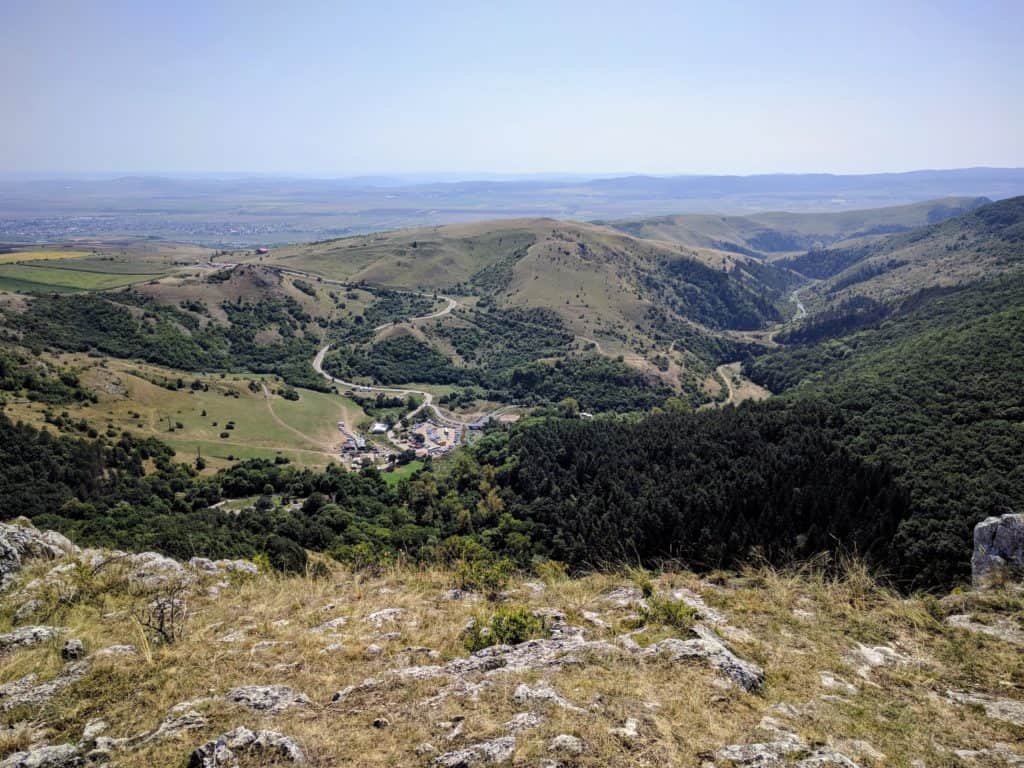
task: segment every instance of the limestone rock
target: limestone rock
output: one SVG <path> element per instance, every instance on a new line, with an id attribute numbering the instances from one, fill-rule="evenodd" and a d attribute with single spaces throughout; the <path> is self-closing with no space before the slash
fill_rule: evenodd
<path id="1" fill-rule="evenodd" d="M 239 687 L 232 690 L 227 694 L 226 698 L 229 702 L 238 704 L 254 711 L 265 712 L 269 714 L 277 714 L 291 708 L 311 705 L 312 701 L 305 695 L 285 686 L 272 685 L 266 686 L 252 685 Z"/>
<path id="2" fill-rule="evenodd" d="M 0 686 L 0 712 L 5 712 L 22 707 L 37 707 L 47 702 L 63 690 L 84 677 L 89 668 L 89 662 L 85 660 L 67 664 L 57 676 L 43 683 L 38 683 L 38 677 L 34 672 L 16 680 Z"/>
<path id="3" fill-rule="evenodd" d="M 812 749 L 806 741 L 794 733 L 772 729 L 775 735 L 771 741 L 730 745 L 719 750 L 715 753 L 718 760 L 747 768 L 773 768 L 791 764 L 791 760 L 798 756 L 802 756 L 795 764 L 796 768 L 820 768 L 824 766 L 838 766 L 842 768 L 860 768 L 857 764 L 845 755 L 833 749 L 826 747 Z"/>
<path id="4" fill-rule="evenodd" d="M 972 765 L 984 766 L 984 768 L 995 765 L 1004 765 L 1010 768 L 1024 768 L 1024 755 L 1014 751 L 1007 743 L 997 743 L 992 746 L 982 749 L 963 749 L 953 750 L 958 759 Z"/>
<path id="5" fill-rule="evenodd" d="M 582 740 L 577 737 L 567 734 L 559 734 L 553 738 L 549 744 L 548 750 L 573 756 L 577 756 L 583 753 L 584 747 Z"/>
<path id="6" fill-rule="evenodd" d="M 31 598 L 17 608 L 13 616 L 13 623 L 20 624 L 38 611 L 42 606 L 41 600 Z"/>
<path id="7" fill-rule="evenodd" d="M 312 628 L 310 631 L 317 633 L 324 633 L 333 632 L 345 626 L 348 617 L 340 616 L 324 622 Z"/>
<path id="8" fill-rule="evenodd" d="M 982 707 L 988 717 L 1024 727 L 1024 702 L 1011 699 L 1002 698 L 980 693 L 971 693 L 959 691 L 949 690 L 946 697 L 957 704 L 978 706 Z"/>
<path id="9" fill-rule="evenodd" d="M 459 750 L 445 753 L 435 758 L 431 764 L 440 768 L 472 768 L 479 765 L 499 764 L 512 758 L 515 748 L 515 737 L 506 736 L 475 744 Z"/>
<path id="10" fill-rule="evenodd" d="M 14 648 L 31 646 L 52 640 L 65 631 L 61 628 L 45 625 L 31 625 L 17 628 L 8 633 L 0 634 L 0 653 Z"/>
<path id="11" fill-rule="evenodd" d="M 134 645 L 128 644 L 119 644 L 105 647 L 96 651 L 90 658 L 94 660 L 111 660 L 135 657 L 138 656 L 138 650 Z"/>
<path id="12" fill-rule="evenodd" d="M 614 657 L 631 656 L 638 659 L 666 658 L 670 661 L 700 661 L 723 673 L 747 690 L 755 690 L 763 683 L 764 673 L 759 666 L 736 657 L 712 631 L 698 624 L 695 628 L 700 637 L 687 640 L 670 638 L 643 649 L 628 637 L 617 643 L 587 640 L 582 629 L 554 619 L 551 638 L 530 640 L 514 645 L 495 645 L 441 665 L 416 666 L 390 670 L 380 679 L 368 679 L 358 686 L 350 686 L 335 694 L 333 701 L 340 701 L 354 692 L 372 690 L 386 680 L 419 680 L 448 677 L 452 680 L 451 685 L 428 703 L 435 704 L 450 694 L 477 696 L 481 685 L 470 682 L 466 677 L 477 674 L 487 676 L 498 674 L 553 670 L 586 664 L 594 657 Z"/>
<path id="13" fill-rule="evenodd" d="M 846 655 L 846 661 L 855 668 L 860 676 L 866 679 L 873 668 L 888 666 L 892 666 L 909 663 L 910 659 L 888 646 L 877 646 L 871 647 L 858 643 L 856 647 Z"/>
<path id="14" fill-rule="evenodd" d="M 202 557 L 193 557 L 188 560 L 188 565 L 198 571 L 208 573 L 217 573 L 218 569 L 215 563 L 210 559 Z"/>
<path id="15" fill-rule="evenodd" d="M 254 732 L 244 727 L 238 727 L 199 747 L 192 754 L 188 764 L 189 768 L 226 768 L 239 765 L 239 760 L 235 753 L 244 754 L 265 755 L 272 760 L 292 763 L 298 765 L 306 765 L 306 759 L 302 750 L 292 739 L 278 732 L 265 730 Z"/>
<path id="16" fill-rule="evenodd" d="M 651 656 L 667 655 L 671 660 L 698 659 L 707 663 L 724 674 L 747 691 L 758 690 L 764 684 L 764 672 L 758 665 L 741 659 L 731 652 L 718 637 L 707 628 L 697 623 L 693 629 L 698 635 L 698 639 L 684 640 L 673 638 L 660 641 L 641 651 L 642 656 Z"/>
<path id="17" fill-rule="evenodd" d="M 543 724 L 545 717 L 532 712 L 522 712 L 517 714 L 503 725 L 505 730 L 511 734 L 514 734 L 524 730 L 529 730 L 538 727 Z"/>
<path id="18" fill-rule="evenodd" d="M 646 606 L 646 601 L 643 596 L 642 592 L 639 588 L 630 586 L 621 586 L 604 595 L 604 600 L 609 603 L 618 608 L 640 607 Z"/>
<path id="19" fill-rule="evenodd" d="M 377 628 L 381 628 L 384 624 L 392 622 L 398 619 L 405 611 L 399 608 L 386 608 L 373 612 L 366 617 L 366 621 L 372 624 Z"/>
<path id="20" fill-rule="evenodd" d="M 129 575 L 132 580 L 145 587 L 156 588 L 179 581 L 188 581 L 188 575 L 184 567 L 177 561 L 169 557 L 155 552 L 149 551 L 125 555 L 124 560 L 129 570 Z"/>
<path id="21" fill-rule="evenodd" d="M 26 521 L 24 524 L 14 524 L 0 523 L 0 584 L 6 586 L 11 575 L 21 570 L 24 561 L 28 559 L 59 559 L 72 554 L 77 554 L 80 550 L 64 536 L 53 531 L 41 532 Z"/>
<path id="22" fill-rule="evenodd" d="M 523 704 L 535 701 L 550 703 L 569 711 L 578 712 L 585 711 L 557 693 L 547 682 L 543 681 L 532 687 L 522 682 L 515 690 L 512 696 L 517 703 Z"/>
<path id="23" fill-rule="evenodd" d="M 836 691 L 850 695 L 854 695 L 858 693 L 858 688 L 841 677 L 829 671 L 821 671 L 819 674 L 821 684 L 825 689 Z"/>
<path id="24" fill-rule="evenodd" d="M 609 733 L 622 741 L 628 745 L 636 741 L 639 737 L 639 721 L 635 718 L 627 718 L 623 726 L 610 729 Z"/>
<path id="25" fill-rule="evenodd" d="M 783 765 L 787 756 L 805 752 L 807 748 L 807 742 L 793 734 L 780 734 L 778 738 L 771 741 L 728 745 L 718 750 L 715 754 L 719 760 L 738 766 L 742 766 L 750 768 L 766 768 Z"/>
<path id="26" fill-rule="evenodd" d="M 945 620 L 950 625 L 967 631 L 990 636 L 1018 646 L 1024 646 L 1024 631 L 1012 621 L 1004 617 L 999 617 L 990 623 L 984 623 L 974 620 L 970 614 L 955 614 L 950 616 Z"/>
<path id="27" fill-rule="evenodd" d="M 1000 516 L 989 517 L 975 526 L 973 535 L 974 545 L 972 557 L 972 579 L 977 586 L 995 571 L 1005 568 L 1024 573 L 1024 515 L 1008 513 Z"/>
<path id="28" fill-rule="evenodd" d="M 172 713 L 163 720 L 154 731 L 147 735 L 145 740 L 157 740 L 174 737 L 181 733 L 192 730 L 198 730 L 206 727 L 208 723 L 207 719 L 201 714 L 191 709 L 180 713 Z"/>
<path id="29" fill-rule="evenodd" d="M 78 748 L 71 744 L 39 747 L 13 754 L 4 759 L 0 764 L 0 768 L 73 768 L 84 765 L 84 760 L 79 754 Z"/>

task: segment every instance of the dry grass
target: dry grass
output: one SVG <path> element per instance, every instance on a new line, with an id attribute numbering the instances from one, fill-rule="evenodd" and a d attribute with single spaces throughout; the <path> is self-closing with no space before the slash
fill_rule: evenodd
<path id="1" fill-rule="evenodd" d="M 947 688 L 974 690 L 1020 699 L 1024 685 L 1024 654 L 1003 642 L 948 627 L 941 619 L 955 607 L 927 598 L 904 599 L 878 585 L 862 567 L 850 566 L 842 576 L 828 576 L 820 567 L 785 573 L 766 568 L 702 578 L 688 572 L 600 574 L 569 580 L 550 568 L 542 581 L 513 581 L 508 598 L 512 605 L 559 608 L 591 637 L 612 639 L 635 626 L 634 609 L 613 607 L 603 596 L 616 586 L 648 584 L 659 595 L 684 587 L 695 591 L 736 630 L 719 629 L 739 655 L 764 665 L 768 682 L 760 694 L 745 693 L 703 666 L 595 658 L 559 671 L 492 675 L 477 699 L 451 696 L 435 706 L 424 704 L 446 684 L 441 680 L 386 684 L 331 703 L 333 692 L 403 666 L 440 663 L 418 648 L 436 649 L 443 661 L 466 655 L 462 631 L 469 618 L 488 615 L 495 606 L 482 600 L 447 601 L 442 594 L 455 583 L 452 572 L 399 568 L 375 577 L 333 566 L 325 579 L 268 575 L 236 580 L 216 598 L 206 595 L 208 580 L 192 589 L 184 639 L 172 645 L 158 645 L 131 619 L 132 591 L 117 568 L 74 571 L 65 586 L 44 591 L 43 606 L 31 621 L 64 625 L 91 650 L 115 643 L 133 643 L 144 652 L 134 658 L 95 664 L 89 675 L 38 712 L 7 713 L 8 729 L 0 730 L 0 754 L 8 753 L 34 739 L 27 716 L 51 744 L 77 740 L 87 722 L 98 717 L 110 723 L 109 736 L 126 736 L 155 728 L 175 703 L 190 701 L 209 718 L 208 728 L 118 755 L 118 766 L 182 765 L 193 747 L 237 725 L 278 730 L 298 740 L 314 766 L 426 765 L 430 758 L 416 753 L 417 744 L 430 743 L 441 752 L 504 734 L 503 724 L 526 708 L 546 717 L 541 726 L 518 735 L 515 764 L 534 765 L 549 757 L 548 742 L 559 733 L 576 734 L 587 746 L 575 764 L 586 766 L 696 765 L 724 744 L 765 739 L 756 727 L 765 714 L 784 721 L 808 740 L 841 746 L 850 740 L 864 740 L 888 756 L 885 765 L 907 766 L 918 757 L 930 765 L 957 765 L 950 750 L 1019 740 L 1020 730 L 944 700 Z M 225 702 L 222 694 L 243 684 L 284 684 L 308 695 L 315 705 L 264 717 Z M 9 654 L 0 660 L 0 682 L 34 671 L 44 679 L 60 670 L 59 641 Z M 875 668 L 862 680 L 846 655 L 857 643 L 889 645 L 912 660 L 909 664 Z M 515 703 L 512 694 L 519 683 L 543 680 L 586 711 L 572 712 L 548 705 Z M 970 607 L 980 618 L 1009 614 L 1021 620 L 1021 600 L 1009 589 L 973 601 Z M 823 687 L 818 673 L 827 670 L 858 686 L 857 694 L 837 697 Z M 642 738 L 628 745 L 608 732 L 636 717 Z M 376 628 L 366 617 L 383 608 L 402 608 L 399 619 Z M 7 623 L 20 599 L 17 590 L 7 593 L 1 616 Z M 335 632 L 317 633 L 313 628 L 340 615 L 348 621 Z M 586 623 L 582 611 L 597 611 L 609 626 L 601 629 Z M 783 703 L 799 708 L 799 714 L 785 716 L 773 708 Z M 36 564 L 21 579 L 23 584 L 47 570 Z M 463 718 L 461 734 L 448 740 L 457 718 Z M 655 627 L 648 630 L 660 637 L 679 633 Z M 221 641 L 230 632 L 242 632 L 239 641 Z M 387 718 L 387 727 L 373 727 L 376 718 Z M 864 766 L 873 761 L 850 754 Z"/>

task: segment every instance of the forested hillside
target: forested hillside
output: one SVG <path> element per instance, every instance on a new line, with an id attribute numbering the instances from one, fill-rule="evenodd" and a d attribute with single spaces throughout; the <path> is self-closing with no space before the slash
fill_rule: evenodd
<path id="1" fill-rule="evenodd" d="M 1024 507 L 1024 428 L 1024 280 L 1017 274 L 960 288 L 927 290 L 888 309 L 866 313 L 849 328 L 831 318 L 810 321 L 794 336 L 808 340 L 749 361 L 744 368 L 751 378 L 794 402 L 816 402 L 843 416 L 843 442 L 865 459 L 890 463 L 911 495 L 915 513 L 900 531 L 900 545 L 915 553 L 910 568 L 924 579 L 946 580 L 964 571 L 963 548 L 974 523 L 1003 506 Z"/>
<path id="2" fill-rule="evenodd" d="M 323 389 L 325 384 L 309 368 L 309 360 L 315 352 L 317 336 L 308 333 L 312 319 L 297 302 L 286 297 L 266 297 L 257 301 L 225 302 L 220 309 L 228 317 L 227 324 L 205 322 L 192 312 L 161 304 L 138 294 L 122 293 L 74 296 L 54 294 L 35 296 L 23 312 L 7 312 L 1 320 L 22 344 L 34 348 L 50 347 L 62 350 L 84 352 L 91 350 L 117 357 L 143 360 L 187 371 L 242 370 L 276 373 L 295 386 Z M 270 329 L 278 340 L 260 343 L 257 336 Z"/>

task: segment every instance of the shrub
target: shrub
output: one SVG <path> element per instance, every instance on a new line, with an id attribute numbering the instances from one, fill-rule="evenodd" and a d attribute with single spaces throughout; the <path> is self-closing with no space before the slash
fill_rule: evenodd
<path id="1" fill-rule="evenodd" d="M 464 590 L 483 593 L 490 599 L 494 599 L 506 585 L 512 573 L 513 564 L 509 559 L 460 559 L 456 566 L 456 573 L 457 587 Z"/>
<path id="2" fill-rule="evenodd" d="M 305 571 L 308 557 L 306 551 L 294 541 L 272 533 L 266 541 L 266 554 L 272 567 L 283 572 L 300 573 Z"/>
<path id="3" fill-rule="evenodd" d="M 466 649 L 473 652 L 498 644 L 515 645 L 540 636 L 544 628 L 542 620 L 535 616 L 525 606 L 506 606 L 498 609 L 486 624 L 476 620 L 467 632 L 464 641 Z"/>
<path id="4" fill-rule="evenodd" d="M 661 625 L 684 631 L 690 631 L 697 618 L 697 611 L 689 605 L 682 601 L 655 597 L 649 597 L 647 606 L 640 609 L 637 621 L 638 626 Z"/>
<path id="5" fill-rule="evenodd" d="M 547 584 L 552 584 L 564 581 L 568 578 L 568 570 L 565 564 L 556 560 L 546 559 L 534 565 L 534 572 L 538 578 Z"/>

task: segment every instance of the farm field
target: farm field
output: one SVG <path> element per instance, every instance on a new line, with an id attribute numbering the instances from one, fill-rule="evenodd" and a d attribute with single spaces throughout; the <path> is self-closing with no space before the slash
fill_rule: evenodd
<path id="1" fill-rule="evenodd" d="M 51 249 L 23 250 L 0 253 L 0 264 L 18 263 L 28 261 L 61 260 L 83 258 L 91 255 L 89 251 L 52 248 Z"/>
<path id="2" fill-rule="evenodd" d="M 154 264 L 140 264 L 97 261 L 66 263 L 42 261 L 34 263 L 0 264 L 0 290 L 17 291 L 54 291 L 63 292 L 81 290 L 109 290 L 160 277 L 168 273 Z"/>

